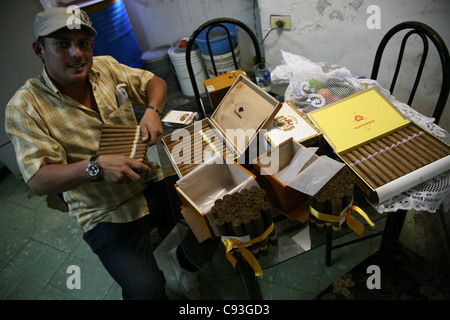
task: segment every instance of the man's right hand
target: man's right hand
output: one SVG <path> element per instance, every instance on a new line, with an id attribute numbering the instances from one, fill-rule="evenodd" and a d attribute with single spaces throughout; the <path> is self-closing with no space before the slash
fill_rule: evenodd
<path id="1" fill-rule="evenodd" d="M 102 155 L 98 157 L 97 162 L 100 167 L 101 171 L 101 175 L 104 180 L 113 183 L 126 183 L 132 181 L 137 181 L 141 179 L 139 173 L 145 172 L 151 170 L 147 165 L 143 163 L 143 159 L 134 159 L 121 155 L 111 155 Z"/>

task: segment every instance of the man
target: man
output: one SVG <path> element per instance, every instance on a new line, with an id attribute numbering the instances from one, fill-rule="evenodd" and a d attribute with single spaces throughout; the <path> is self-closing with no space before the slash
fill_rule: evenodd
<path id="1" fill-rule="evenodd" d="M 108 56 L 93 57 L 93 38 L 96 32 L 85 12 L 66 8 L 50 8 L 38 14 L 35 20 L 33 49 L 44 65 L 42 77 L 28 80 L 9 102 L 6 109 L 6 131 L 14 145 L 19 166 L 24 179 L 31 191 L 39 195 L 62 192 L 71 216 L 75 217 L 84 233 L 84 238 L 122 289 L 124 299 L 165 299 L 165 279 L 154 258 L 150 238 L 150 211 L 143 192 L 146 187 L 139 174 L 151 170 L 141 159 L 134 159 L 120 155 L 95 155 L 99 143 L 101 128 L 104 123 L 123 124 L 137 124 L 132 105 L 147 106 L 140 124 L 143 140 L 152 145 L 163 132 L 160 114 L 166 99 L 166 85 L 164 81 L 150 72 L 125 66 Z M 125 88 L 127 97 L 116 97 L 117 87 Z"/>

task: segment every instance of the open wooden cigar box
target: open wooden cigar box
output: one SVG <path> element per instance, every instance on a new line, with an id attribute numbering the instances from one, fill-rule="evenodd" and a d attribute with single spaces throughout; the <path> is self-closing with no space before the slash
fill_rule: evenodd
<path id="1" fill-rule="evenodd" d="M 182 213 L 199 241 L 219 236 L 209 218 L 211 206 L 214 200 L 239 190 L 244 186 L 258 185 L 254 175 L 239 164 L 245 163 L 249 146 L 256 138 L 260 130 L 266 128 L 281 107 L 281 103 L 260 88 L 246 77 L 240 75 L 234 83 L 210 118 L 203 119 L 162 138 L 164 148 L 180 178 L 175 186 L 184 208 Z"/>
<path id="2" fill-rule="evenodd" d="M 258 186 L 254 175 L 237 163 L 221 154 L 216 154 L 202 165 L 192 170 L 187 174 L 176 182 L 175 187 L 183 206 L 182 214 L 199 242 L 219 236 L 219 233 L 214 224 L 211 209 L 217 199 L 220 199 L 226 195 L 231 194 L 252 186 Z"/>
<path id="3" fill-rule="evenodd" d="M 162 138 L 163 145 L 179 177 L 183 177 L 192 170 L 203 163 L 215 153 L 223 154 L 239 163 L 245 163 L 245 154 L 250 144 L 257 136 L 260 130 L 267 128 L 271 121 L 282 105 L 274 98 L 260 88 L 246 77 L 240 75 L 229 90 L 210 118 L 205 118 Z"/>
<path id="4" fill-rule="evenodd" d="M 357 178 L 356 182 L 372 203 L 378 204 L 450 169 L 450 146 L 441 140 L 407 119 L 386 97 L 375 88 L 371 88 L 320 109 L 311 112 L 307 115 L 312 121 L 323 133 L 325 138 L 333 148 L 338 157 L 350 167 Z"/>
<path id="5" fill-rule="evenodd" d="M 292 137 L 269 150 L 265 153 L 256 158 L 253 165 L 258 183 L 265 191 L 270 202 L 282 212 L 289 217 L 304 222 L 308 219 L 309 215 L 308 195 L 305 194 L 287 185 L 276 177 L 276 174 L 290 164 L 294 156 L 300 148 L 305 148 L 303 145 L 295 141 Z M 319 157 L 315 155 L 303 166 L 305 168 Z"/>

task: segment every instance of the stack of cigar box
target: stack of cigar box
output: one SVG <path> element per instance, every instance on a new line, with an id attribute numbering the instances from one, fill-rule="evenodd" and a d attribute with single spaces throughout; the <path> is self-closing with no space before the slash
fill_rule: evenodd
<path id="1" fill-rule="evenodd" d="M 210 209 L 214 219 L 214 223 L 222 237 L 240 237 L 249 236 L 253 239 L 263 234 L 273 223 L 272 206 L 266 199 L 265 191 L 256 186 L 252 186 L 235 193 L 226 195 L 222 198 L 215 201 L 214 206 Z M 257 243 L 251 245 L 250 250 L 257 259 L 261 255 L 266 256 L 269 252 L 269 245 L 277 245 L 277 235 L 274 228 L 269 236 Z"/>

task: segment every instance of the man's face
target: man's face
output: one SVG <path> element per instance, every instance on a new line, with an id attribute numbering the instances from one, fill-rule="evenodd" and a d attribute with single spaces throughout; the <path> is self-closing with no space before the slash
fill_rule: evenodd
<path id="1" fill-rule="evenodd" d="M 86 31 L 82 29 L 74 30 L 62 29 L 44 38 L 45 44 L 43 47 L 38 42 L 38 50 L 35 49 L 36 54 L 43 60 L 48 74 L 57 85 L 63 87 L 80 82 L 85 81 L 92 66 L 93 60 L 93 44 L 92 39 Z"/>

